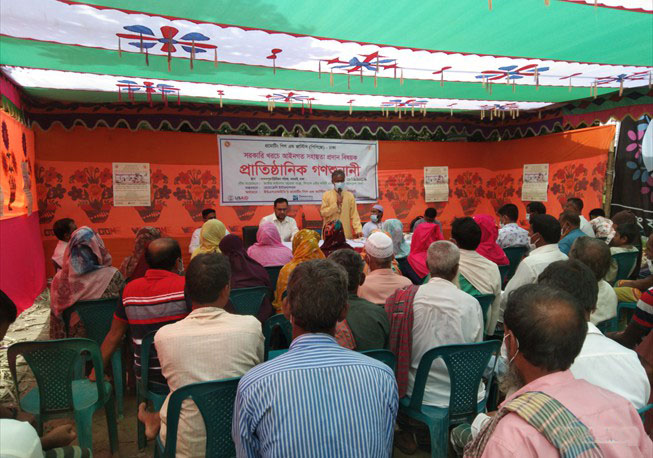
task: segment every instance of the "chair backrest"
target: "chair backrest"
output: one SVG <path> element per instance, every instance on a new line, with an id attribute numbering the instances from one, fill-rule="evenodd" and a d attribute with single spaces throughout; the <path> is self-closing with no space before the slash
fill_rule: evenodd
<path id="1" fill-rule="evenodd" d="M 638 252 L 626 252 L 622 253 L 618 253 L 611 256 L 617 263 L 618 268 L 615 283 L 620 280 L 627 279 L 635 266 L 636 262 L 637 262 Z"/>
<path id="2" fill-rule="evenodd" d="M 451 388 L 449 406 L 449 421 L 455 423 L 466 422 L 471 424 L 478 412 L 477 401 L 478 390 L 483 373 L 487 366 L 492 354 L 499 352 L 502 342 L 497 340 L 492 340 L 477 343 L 440 346 L 427 351 L 422 357 L 417 370 L 413 390 L 410 401 L 410 408 L 421 412 L 425 387 L 432 364 L 437 358 L 442 358 L 448 370 Z"/>
<path id="3" fill-rule="evenodd" d="M 273 334 L 274 328 L 279 327 L 288 343 L 292 342 L 292 325 L 284 315 L 280 313 L 272 316 L 263 323 L 262 330 L 264 338 L 264 352 L 266 361 L 270 348 L 270 340 Z"/>
<path id="4" fill-rule="evenodd" d="M 501 277 L 501 282 L 502 286 L 506 284 L 508 276 L 509 273 L 511 268 L 510 264 L 506 265 L 502 265 L 498 266 Z"/>
<path id="5" fill-rule="evenodd" d="M 257 238 L 258 226 L 244 226 L 242 230 L 243 232 L 243 242 L 245 250 L 252 245 L 256 243 Z"/>
<path id="6" fill-rule="evenodd" d="M 485 295 L 474 296 L 478 301 L 480 305 L 482 310 L 484 330 L 486 326 L 487 320 L 487 315 L 490 305 L 495 301 L 495 295 L 489 294 L 483 294 Z"/>
<path id="7" fill-rule="evenodd" d="M 370 357 L 382 362 L 386 364 L 395 372 L 396 366 L 396 358 L 395 354 L 391 351 L 386 349 L 374 349 L 372 350 L 367 350 L 360 353 L 364 354 Z"/>
<path id="8" fill-rule="evenodd" d="M 627 324 L 631 319 L 637 307 L 637 302 L 619 302 L 617 308 L 617 321 L 620 322 L 624 318 Z"/>
<path id="9" fill-rule="evenodd" d="M 262 286 L 258 287 L 244 288 L 231 290 L 230 297 L 232 303 L 233 303 L 236 314 L 247 315 L 257 315 L 266 296 L 270 294 L 269 288 Z"/>
<path id="10" fill-rule="evenodd" d="M 283 266 L 266 266 L 265 268 L 269 275 L 273 291 L 275 292 L 279 274 Z"/>
<path id="11" fill-rule="evenodd" d="M 206 433 L 206 449 L 204 457 L 230 457 L 236 455 L 235 448 L 231 434 L 234 402 L 240 377 L 221 380 L 206 382 L 194 383 L 175 390 L 169 398 L 167 410 L 167 428 L 165 448 L 163 456 L 173 458 L 176 453 L 177 434 L 180 412 L 183 400 L 190 398 L 194 401 L 204 421 Z"/>
<path id="12" fill-rule="evenodd" d="M 519 264 L 529 249 L 526 247 L 509 247 L 503 249 L 509 261 L 510 268 L 507 277 L 508 281 L 514 275 Z"/>
<path id="13" fill-rule="evenodd" d="M 618 330 L 618 321 L 616 315 L 615 317 L 605 320 L 601 322 L 596 325 L 599 330 L 604 334 L 608 333 L 609 332 L 613 332 Z"/>
<path id="14" fill-rule="evenodd" d="M 77 313 L 84 325 L 88 338 L 101 345 L 109 331 L 111 326 L 115 310 L 121 298 L 109 298 L 107 299 L 102 299 L 83 301 L 79 301 L 64 311 L 63 316 L 67 335 L 71 315 L 75 312 Z"/>
<path id="15" fill-rule="evenodd" d="M 36 380 L 40 402 L 39 409 L 42 417 L 74 412 L 72 385 L 75 368 L 81 354 L 88 353 L 93 363 L 97 380 L 104 380 L 102 360 L 98 344 L 90 339 L 76 338 L 46 341 L 33 341 L 16 343 L 10 346 L 7 353 L 10 370 L 19 400 L 20 390 L 16 372 L 16 359 L 18 355 L 22 355 L 29 366 Z M 104 404 L 107 395 L 104 383 L 97 383 L 99 404 Z"/>
<path id="16" fill-rule="evenodd" d="M 651 403 L 637 410 L 638 413 L 643 423 L 645 420 L 645 415 L 649 410 L 653 409 L 653 403 Z"/>

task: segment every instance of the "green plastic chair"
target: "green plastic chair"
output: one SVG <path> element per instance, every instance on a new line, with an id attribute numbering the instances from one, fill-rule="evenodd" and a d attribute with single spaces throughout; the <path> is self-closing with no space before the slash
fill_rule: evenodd
<path id="1" fill-rule="evenodd" d="M 645 422 L 645 413 L 650 410 L 653 409 L 653 403 L 651 403 L 637 410 L 638 414 L 639 414 L 642 421 L 643 422 Z"/>
<path id="2" fill-rule="evenodd" d="M 264 286 L 257 287 L 245 288 L 237 289 L 233 289 L 230 294 L 230 299 L 237 314 L 246 315 L 257 315 L 259 312 L 265 297 L 270 294 L 270 290 Z"/>
<path id="3" fill-rule="evenodd" d="M 288 349 L 283 349 L 271 350 L 270 347 L 271 342 L 270 342 L 274 329 L 279 327 L 285 338 L 289 345 L 292 340 L 292 325 L 284 315 L 280 313 L 272 316 L 263 323 L 262 330 L 264 338 L 264 361 L 272 359 L 286 352 Z"/>
<path id="4" fill-rule="evenodd" d="M 88 338 L 94 341 L 101 346 L 110 329 L 115 311 L 121 298 L 108 298 L 95 300 L 79 301 L 74 304 L 63 312 L 63 317 L 66 335 L 68 334 L 70 320 L 72 313 L 77 313 L 84 326 Z M 111 357 L 111 362 L 113 377 L 115 396 L 117 403 L 119 419 L 123 417 L 123 399 L 124 387 L 122 357 L 122 350 L 120 344 Z"/>
<path id="5" fill-rule="evenodd" d="M 501 278 L 501 284 L 502 286 L 506 284 L 508 279 L 508 275 L 510 271 L 511 267 L 510 264 L 508 265 L 502 265 L 498 266 Z"/>
<path id="6" fill-rule="evenodd" d="M 235 457 L 236 453 L 231 434 L 234 402 L 240 377 L 221 380 L 189 384 L 173 392 L 169 400 L 167 408 L 167 430 L 165 447 L 158 436 L 155 452 L 155 457 L 175 458 L 176 453 L 177 437 L 180 412 L 183 401 L 189 398 L 195 403 L 204 421 L 206 433 L 206 446 L 205 457 Z M 197 433 L 193 430 L 192 435 Z"/>
<path id="7" fill-rule="evenodd" d="M 271 283 L 273 292 L 274 291 L 276 291 L 276 287 L 278 279 L 279 273 L 283 266 L 267 266 L 265 268 L 268 273 Z"/>
<path id="8" fill-rule="evenodd" d="M 495 299 L 495 295 L 489 294 L 483 294 L 485 295 L 474 296 L 478 301 L 480 305 L 482 310 L 483 320 L 483 328 L 484 334 L 487 324 L 487 317 L 488 311 L 491 305 Z"/>
<path id="9" fill-rule="evenodd" d="M 510 247 L 502 249 L 508 258 L 510 267 L 509 271 L 507 275 L 507 281 L 509 281 L 514 275 L 520 262 L 528 251 L 528 247 Z"/>
<path id="10" fill-rule="evenodd" d="M 149 366 L 151 349 L 153 345 L 153 341 L 156 331 L 152 331 L 145 336 L 141 342 L 141 377 L 137 384 L 137 409 L 141 402 L 148 400 L 152 402 L 154 411 L 159 411 L 161 408 L 169 391 L 169 386 L 149 380 Z M 137 438 L 139 451 L 143 449 L 147 446 L 147 441 L 144 424 L 138 420 L 138 415 L 136 415 L 137 423 Z"/>
<path id="11" fill-rule="evenodd" d="M 431 275 L 430 274 L 422 278 L 421 281 L 421 283 L 422 285 L 426 284 L 430 281 L 431 277 Z"/>
<path id="12" fill-rule="evenodd" d="M 371 350 L 367 350 L 360 353 L 370 357 L 382 362 L 388 365 L 394 372 L 396 369 L 396 357 L 392 351 L 385 349 L 375 349 Z"/>
<path id="13" fill-rule="evenodd" d="M 622 319 L 626 321 L 626 326 L 630 321 L 637 307 L 637 302 L 619 302 L 617 308 L 617 322 L 621 323 Z"/>
<path id="14" fill-rule="evenodd" d="M 400 400 L 400 411 L 409 417 L 426 425 L 430 431 L 432 457 L 446 457 L 448 448 L 448 435 L 450 425 L 465 423 L 471 424 L 475 416 L 485 408 L 485 401 L 478 403 L 477 398 L 479 384 L 492 354 L 498 354 L 501 345 L 500 341 L 493 340 L 476 343 L 440 346 L 427 351 L 422 357 L 418 367 L 413 388 L 412 395 L 404 397 Z M 423 401 L 424 393 L 429 373 L 433 362 L 442 357 L 448 369 L 451 385 L 449 408 L 442 408 L 424 405 Z"/>
<path id="15" fill-rule="evenodd" d="M 622 253 L 618 253 L 611 256 L 617 263 L 618 268 L 614 285 L 620 280 L 627 279 L 635 266 L 636 262 L 637 262 L 638 252 L 626 252 Z"/>
<path id="16" fill-rule="evenodd" d="M 618 320 L 616 315 L 615 317 L 605 320 L 597 324 L 597 328 L 604 334 L 608 333 L 609 332 L 613 332 L 618 330 Z"/>
<path id="17" fill-rule="evenodd" d="M 104 380 L 103 364 L 99 347 L 95 342 L 89 339 L 74 338 L 48 341 L 35 341 L 16 343 L 10 346 L 7 353 L 10 370 L 21 409 L 34 415 L 37 420 L 37 433 L 42 436 L 44 422 L 57 418 L 74 416 L 79 443 L 82 448 L 92 449 L 92 425 L 93 413 L 104 406 L 106 416 L 111 452 L 115 454 L 118 450 L 118 440 L 114 400 L 111 394 L 111 384 L 107 382 L 100 383 L 92 382 L 86 378 L 74 380 L 73 374 L 82 354 L 89 354 L 98 380 Z M 21 354 L 29 366 L 36 380 L 37 386 L 20 398 L 20 389 L 16 373 L 16 357 Z"/>

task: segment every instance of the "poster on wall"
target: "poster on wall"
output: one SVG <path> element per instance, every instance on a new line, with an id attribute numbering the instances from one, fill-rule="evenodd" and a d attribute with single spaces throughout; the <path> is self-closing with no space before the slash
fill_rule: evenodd
<path id="1" fill-rule="evenodd" d="M 522 201 L 539 201 L 546 202 L 547 198 L 549 174 L 549 164 L 525 164 L 523 170 Z"/>
<path id="2" fill-rule="evenodd" d="M 448 166 L 441 166 L 439 167 L 424 167 L 424 180 L 425 202 L 444 202 L 448 201 L 449 193 L 449 185 Z"/>
<path id="3" fill-rule="evenodd" d="M 151 206 L 150 178 L 150 163 L 113 163 L 113 194 L 114 206 L 118 207 L 125 206 Z"/>
<path id="4" fill-rule="evenodd" d="M 277 198 L 284 197 L 292 204 L 320 204 L 324 191 L 332 189 L 331 174 L 336 170 L 344 170 L 346 189 L 355 195 L 358 203 L 369 203 L 378 201 L 378 143 L 374 141 L 365 141 L 272 137 L 218 136 L 221 189 L 221 204 L 228 206 L 269 205 Z"/>

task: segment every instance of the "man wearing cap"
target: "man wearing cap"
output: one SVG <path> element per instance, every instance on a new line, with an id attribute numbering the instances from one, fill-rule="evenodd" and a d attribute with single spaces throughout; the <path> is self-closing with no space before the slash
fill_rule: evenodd
<path id="1" fill-rule="evenodd" d="M 396 289 L 411 285 L 412 283 L 408 278 L 394 272 L 391 268 L 392 262 L 394 258 L 392 240 L 389 236 L 382 232 L 375 232 L 370 235 L 365 244 L 365 259 L 370 271 L 366 277 L 364 282 L 358 289 L 358 296 L 368 301 L 378 305 L 384 306 L 386 299 L 395 292 Z"/>
<path id="2" fill-rule="evenodd" d="M 381 228 L 382 219 L 383 215 L 383 207 L 378 204 L 373 206 L 371 213 L 371 221 L 366 223 L 363 227 L 363 237 L 368 238 L 373 231 Z"/>

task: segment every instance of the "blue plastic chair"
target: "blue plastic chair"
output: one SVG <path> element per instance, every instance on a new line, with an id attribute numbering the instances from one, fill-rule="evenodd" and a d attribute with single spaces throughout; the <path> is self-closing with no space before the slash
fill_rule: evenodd
<path id="1" fill-rule="evenodd" d="M 483 328 L 484 334 L 487 324 L 487 319 L 488 311 L 491 305 L 495 299 L 495 295 L 489 294 L 483 294 L 485 295 L 474 296 L 478 301 L 480 305 L 482 310 L 483 320 Z"/>
<path id="2" fill-rule="evenodd" d="M 617 272 L 615 281 L 614 286 L 620 280 L 627 279 L 634 268 L 637 261 L 638 255 L 639 254 L 636 250 L 635 252 L 629 252 L 619 253 L 612 255 L 612 259 L 614 259 L 617 263 Z"/>
<path id="3" fill-rule="evenodd" d="M 80 355 L 89 354 L 98 380 L 104 380 L 103 364 L 99 347 L 95 342 L 89 339 L 74 338 L 48 341 L 34 341 L 17 343 L 10 346 L 7 352 L 9 365 L 21 409 L 34 415 L 37 420 L 37 433 L 42 436 L 44 422 L 57 418 L 74 416 L 79 443 L 82 448 L 92 449 L 92 427 L 93 413 L 103 407 L 105 411 L 111 452 L 115 454 L 118 450 L 118 440 L 114 400 L 111 394 L 111 384 L 107 382 L 98 383 L 90 381 L 86 378 L 74 379 L 75 366 L 79 365 Z M 35 377 L 37 385 L 20 398 L 20 389 L 16 373 L 16 357 L 22 355 Z"/>
<path id="4" fill-rule="evenodd" d="M 370 357 L 382 362 L 388 365 L 394 372 L 396 369 L 396 358 L 395 354 L 391 351 L 386 349 L 375 349 L 371 350 L 367 350 L 360 353 Z"/>
<path id="5" fill-rule="evenodd" d="M 638 413 L 643 423 L 645 420 L 645 416 L 646 412 L 652 409 L 653 409 L 653 403 L 651 403 L 637 410 Z"/>
<path id="6" fill-rule="evenodd" d="M 94 341 L 101 346 L 110 329 L 115 311 L 121 298 L 108 298 L 95 300 L 79 301 L 74 304 L 63 312 L 63 317 L 66 335 L 68 334 L 70 320 L 72 313 L 77 313 L 84 326 L 88 338 Z M 115 395 L 117 403 L 119 419 L 123 417 L 123 399 L 124 387 L 122 357 L 122 345 L 119 345 L 116 350 L 111 356 L 111 362 Z"/>
<path id="7" fill-rule="evenodd" d="M 204 421 L 206 434 L 206 446 L 205 457 L 232 457 L 236 456 L 235 446 L 233 442 L 231 434 L 234 402 L 240 377 L 215 381 L 195 383 L 183 387 L 174 391 L 169 400 L 167 408 L 167 430 L 165 448 L 158 436 L 155 452 L 155 457 L 174 458 L 176 454 L 177 436 L 180 412 L 183 401 L 189 398 L 195 403 Z M 197 434 L 196 430 L 191 432 L 191 434 Z"/>
<path id="8" fill-rule="evenodd" d="M 266 266 L 265 268 L 268 273 L 271 283 L 273 292 L 276 291 L 276 287 L 278 279 L 279 273 L 283 266 Z"/>
<path id="9" fill-rule="evenodd" d="M 485 406 L 485 401 L 479 404 L 477 399 L 478 391 L 482 376 L 493 353 L 498 354 L 502 342 L 497 340 L 492 340 L 476 343 L 440 346 L 427 351 L 422 357 L 418 367 L 411 397 L 406 396 L 400 400 L 400 410 L 409 417 L 426 425 L 430 433 L 432 457 L 446 457 L 448 448 L 448 434 L 450 425 L 465 423 L 471 424 L 474 418 Z M 438 358 L 442 358 L 448 370 L 451 386 L 449 408 L 442 408 L 424 405 L 423 400 L 425 389 L 432 363 Z"/>
<path id="10" fill-rule="evenodd" d="M 270 342 L 274 329 L 279 327 L 289 345 L 292 340 L 292 325 L 283 314 L 275 314 L 264 322 L 262 328 L 264 339 L 264 361 L 272 359 L 286 352 L 287 349 L 270 350 Z"/>
<path id="11" fill-rule="evenodd" d="M 237 314 L 246 315 L 252 315 L 256 316 L 259 312 L 265 297 L 270 294 L 270 290 L 264 286 L 260 286 L 258 287 L 245 288 L 237 289 L 233 289 L 230 294 L 230 299 Z"/>
<path id="12" fill-rule="evenodd" d="M 510 267 L 509 271 L 507 275 L 507 281 L 509 281 L 514 275 L 516 271 L 519 264 L 528 251 L 528 247 L 510 247 L 502 249 L 508 258 Z"/>

